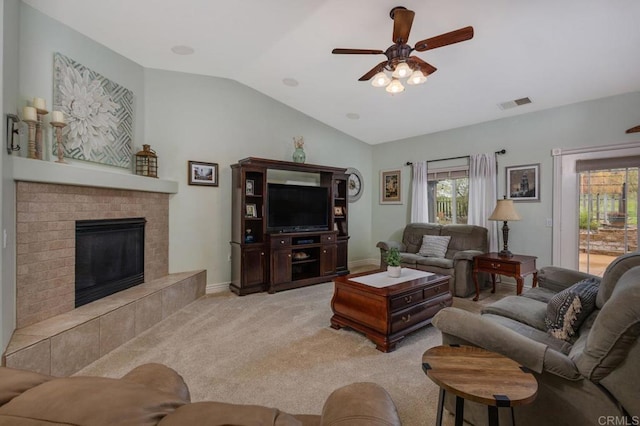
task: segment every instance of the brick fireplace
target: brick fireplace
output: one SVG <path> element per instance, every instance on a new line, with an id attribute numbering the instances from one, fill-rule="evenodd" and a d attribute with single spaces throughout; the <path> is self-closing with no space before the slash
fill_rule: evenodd
<path id="1" fill-rule="evenodd" d="M 168 230 L 169 194 L 165 193 L 18 181 L 16 185 L 17 260 L 16 287 L 16 327 L 21 328 L 75 309 L 75 220 L 115 219 L 141 217 L 146 219 L 144 251 L 145 255 L 144 268 L 145 282 L 168 275 Z"/>

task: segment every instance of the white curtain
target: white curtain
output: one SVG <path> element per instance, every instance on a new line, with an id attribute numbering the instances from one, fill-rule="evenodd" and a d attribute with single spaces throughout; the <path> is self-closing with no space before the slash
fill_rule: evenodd
<path id="1" fill-rule="evenodd" d="M 414 223 L 418 222 L 427 223 L 429 220 L 428 214 L 429 210 L 428 201 L 428 188 L 427 161 L 413 162 L 412 189 L 411 222 Z"/>
<path id="2" fill-rule="evenodd" d="M 489 221 L 488 218 L 492 213 L 496 205 L 497 199 L 497 182 L 496 159 L 495 153 L 470 155 L 469 186 L 469 199 L 468 224 L 486 227 L 489 231 L 489 247 L 491 252 L 498 251 L 497 223 L 494 221 Z"/>

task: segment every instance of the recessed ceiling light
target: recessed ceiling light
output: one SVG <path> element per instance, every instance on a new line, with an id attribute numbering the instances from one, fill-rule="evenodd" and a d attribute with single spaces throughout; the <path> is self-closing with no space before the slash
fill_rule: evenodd
<path id="1" fill-rule="evenodd" d="M 299 85 L 299 83 L 296 79 L 292 78 L 285 78 L 282 80 L 283 84 L 284 84 L 291 87 L 295 87 Z"/>
<path id="2" fill-rule="evenodd" d="M 346 114 L 346 117 L 353 120 L 356 120 L 360 118 L 360 115 L 356 113 L 351 112 Z"/>
<path id="3" fill-rule="evenodd" d="M 194 53 L 194 49 L 192 47 L 183 45 L 176 45 L 171 48 L 171 51 L 176 54 L 181 55 L 190 55 Z"/>

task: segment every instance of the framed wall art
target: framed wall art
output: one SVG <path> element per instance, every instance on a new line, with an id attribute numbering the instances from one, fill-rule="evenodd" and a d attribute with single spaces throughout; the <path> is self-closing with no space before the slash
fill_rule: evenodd
<path id="1" fill-rule="evenodd" d="M 539 181 L 540 163 L 536 164 L 505 167 L 506 191 L 507 199 L 511 199 L 515 201 L 540 201 L 540 185 Z"/>
<path id="2" fill-rule="evenodd" d="M 126 168 L 131 168 L 132 154 L 134 95 L 132 91 L 107 78 L 70 58 L 58 53 L 54 53 L 54 88 L 53 99 L 54 109 L 63 112 L 67 120 L 67 126 L 61 131 L 66 138 L 64 149 L 64 157 Z"/>
<path id="3" fill-rule="evenodd" d="M 216 163 L 199 162 L 195 161 L 188 161 L 188 185 L 218 186 L 218 164 Z"/>
<path id="4" fill-rule="evenodd" d="M 380 175 L 380 204 L 402 204 L 401 195 L 401 170 L 397 169 L 391 170 L 381 170 Z"/>

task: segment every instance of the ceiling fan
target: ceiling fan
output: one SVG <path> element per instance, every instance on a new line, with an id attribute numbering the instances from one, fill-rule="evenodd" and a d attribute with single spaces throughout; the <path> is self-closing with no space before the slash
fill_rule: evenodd
<path id="1" fill-rule="evenodd" d="M 374 77 L 373 85 L 377 87 L 387 87 L 387 91 L 394 93 L 405 90 L 398 79 L 408 77 L 407 84 L 421 84 L 426 80 L 426 76 L 433 73 L 438 69 L 416 56 L 410 56 L 414 50 L 420 52 L 437 48 L 464 41 L 473 38 L 474 32 L 473 27 L 470 26 L 419 41 L 413 48 L 407 44 L 415 12 L 398 5 L 390 11 L 390 16 L 394 23 L 392 39 L 393 43 L 386 51 L 370 49 L 357 49 L 339 48 L 333 49 L 332 54 L 383 54 L 388 58 L 374 67 L 360 78 L 359 81 L 366 81 Z M 384 74 L 384 70 L 393 72 L 392 79 Z"/>
<path id="2" fill-rule="evenodd" d="M 640 132 L 640 125 L 633 127 L 627 130 L 626 131 L 627 134 Z"/>

